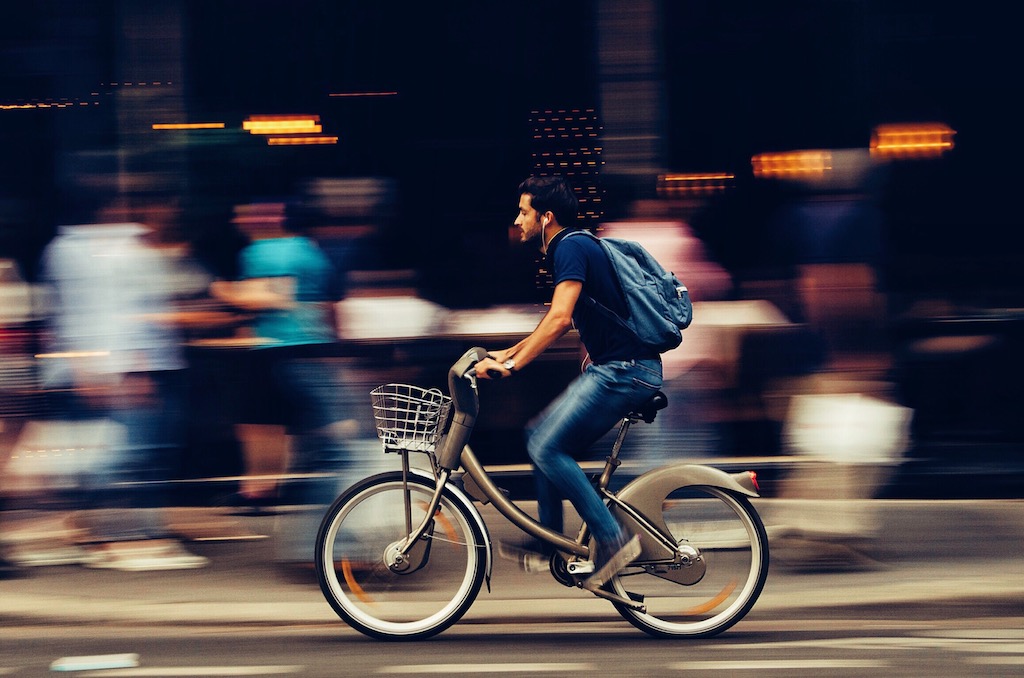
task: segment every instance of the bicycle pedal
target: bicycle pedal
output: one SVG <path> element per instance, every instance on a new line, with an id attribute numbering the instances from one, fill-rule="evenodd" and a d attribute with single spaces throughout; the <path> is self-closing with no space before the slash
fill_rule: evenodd
<path id="1" fill-rule="evenodd" d="M 570 575 L 579 575 L 592 574 L 595 569 L 594 563 L 591 561 L 574 561 L 567 564 L 567 570 Z"/>

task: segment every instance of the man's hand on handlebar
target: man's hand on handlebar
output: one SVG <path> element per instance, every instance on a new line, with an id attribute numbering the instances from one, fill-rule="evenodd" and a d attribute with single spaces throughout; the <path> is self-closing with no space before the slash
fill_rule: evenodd
<path id="1" fill-rule="evenodd" d="M 497 379 L 511 376 L 511 371 L 504 367 L 504 363 L 507 359 L 507 351 L 495 351 L 489 353 L 486 357 L 478 362 L 475 367 L 475 372 L 478 379 Z"/>

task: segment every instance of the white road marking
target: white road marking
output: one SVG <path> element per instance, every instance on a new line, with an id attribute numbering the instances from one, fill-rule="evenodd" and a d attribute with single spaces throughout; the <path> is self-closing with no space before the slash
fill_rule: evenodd
<path id="1" fill-rule="evenodd" d="M 1024 666 L 1024 656 L 992 656 L 988 657 L 969 657 L 963 661 L 974 664 L 991 665 Z"/>
<path id="2" fill-rule="evenodd" d="M 293 674 L 303 672 L 304 666 L 265 665 L 267 666 L 231 666 L 141 667 L 133 669 L 122 669 L 91 671 L 76 674 L 76 678 L 118 678 L 180 677 L 189 676 L 251 676 Z"/>
<path id="3" fill-rule="evenodd" d="M 995 653 L 1018 654 L 1024 654 L 1024 643 L 1015 642 L 1013 643 L 997 640 L 987 640 L 985 641 L 974 641 L 970 644 L 960 641 L 949 646 L 953 649 L 965 652 L 978 652 Z"/>
<path id="4" fill-rule="evenodd" d="M 569 672 L 594 672 L 598 669 L 594 664 L 588 663 L 504 663 L 500 664 L 440 664 L 418 665 L 399 665 L 379 668 L 376 673 L 380 674 L 443 674 L 447 673 L 466 674 L 501 673 Z"/>
<path id="5" fill-rule="evenodd" d="M 1000 640 L 1024 640 L 1024 628 L 993 628 L 989 629 L 961 629 L 939 630 L 921 634 L 934 637 L 985 641 Z"/>
<path id="6" fill-rule="evenodd" d="M 76 656 L 63 657 L 53 661 L 49 667 L 51 671 L 60 672 L 73 672 L 100 669 L 119 669 L 137 667 L 139 663 L 139 655 L 135 653 L 121 653 L 115 654 Z"/>
<path id="7" fill-rule="evenodd" d="M 890 637 L 883 636 L 870 637 L 826 638 L 821 639 L 723 645 L 715 648 L 726 650 L 768 650 L 802 648 L 819 648 L 873 651 L 880 650 L 907 650 L 938 649 L 963 652 L 1024 652 L 1024 643 L 1010 642 L 999 638 L 971 639 L 930 635 L 925 637 L 910 636 Z"/>
<path id="8" fill-rule="evenodd" d="M 737 660 L 681 662 L 669 664 L 667 669 L 677 671 L 719 671 L 782 670 L 815 669 L 869 669 L 886 668 L 890 666 L 889 662 L 882 660 L 820 659 L 782 659 L 776 660 L 764 659 L 762 660 Z"/>

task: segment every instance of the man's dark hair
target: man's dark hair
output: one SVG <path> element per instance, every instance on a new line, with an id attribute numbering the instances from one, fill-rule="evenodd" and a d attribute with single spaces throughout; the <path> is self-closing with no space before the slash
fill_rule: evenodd
<path id="1" fill-rule="evenodd" d="M 570 228 L 575 226 L 579 208 L 578 200 L 564 178 L 560 176 L 531 176 L 522 182 L 519 187 L 520 194 L 531 194 L 531 206 L 539 213 L 552 212 L 556 220 L 561 226 Z"/>

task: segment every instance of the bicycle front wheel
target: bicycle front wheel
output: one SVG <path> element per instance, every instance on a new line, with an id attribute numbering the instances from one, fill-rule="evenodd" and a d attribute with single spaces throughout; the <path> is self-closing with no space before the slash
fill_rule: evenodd
<path id="1" fill-rule="evenodd" d="M 486 536 L 471 507 L 447 487 L 427 533 L 412 551 L 405 567 L 389 567 L 387 557 L 409 534 L 409 525 L 420 525 L 435 489 L 432 479 L 412 475 L 404 482 L 400 471 L 373 476 L 350 488 L 329 509 L 322 522 L 316 542 L 316 564 L 321 590 L 336 613 L 354 629 L 378 639 L 422 639 L 439 633 L 457 621 L 475 600 L 486 574 Z"/>
<path id="2" fill-rule="evenodd" d="M 673 491 L 662 503 L 663 518 L 675 542 L 700 556 L 695 564 L 678 568 L 656 563 L 636 563 L 611 580 L 612 589 L 619 595 L 643 600 L 647 612 L 640 612 L 621 605 L 615 607 L 632 624 L 654 636 L 669 637 L 710 637 L 723 632 L 742 618 L 757 600 L 767 577 L 769 560 L 767 536 L 761 519 L 746 498 L 728 490 L 710 486 L 686 486 Z"/>

